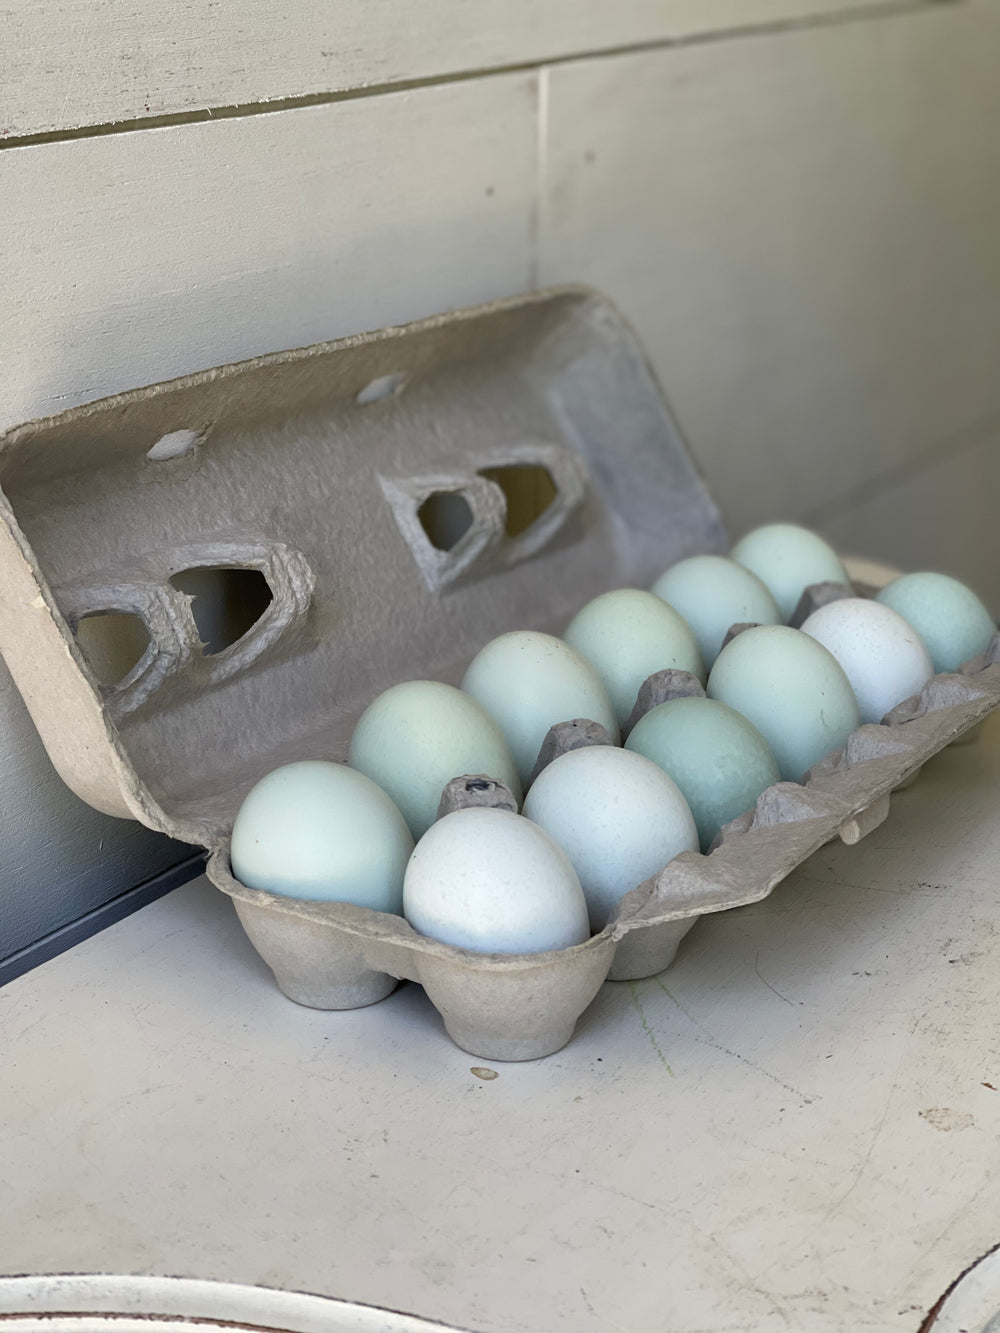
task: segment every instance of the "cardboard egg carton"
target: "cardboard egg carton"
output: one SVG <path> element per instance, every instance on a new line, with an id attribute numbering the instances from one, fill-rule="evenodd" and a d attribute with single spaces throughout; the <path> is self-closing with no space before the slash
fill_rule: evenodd
<path id="1" fill-rule="evenodd" d="M 1000 702 L 997 643 L 962 675 L 939 676 L 881 726 L 863 726 L 800 785 L 780 782 L 726 830 L 709 856 L 686 852 L 624 898 L 608 927 L 579 947 L 535 955 L 478 955 L 419 936 L 400 918 L 353 906 L 286 899 L 244 887 L 231 876 L 227 838 L 249 787 L 277 765 L 301 758 L 344 759 L 356 718 L 378 692 L 404 679 L 433 678 L 455 683 L 483 643 L 509 629 L 538 628 L 559 634 L 582 604 L 610 587 L 648 587 L 666 566 L 691 554 L 726 550 L 726 534 L 634 336 L 606 300 L 589 290 L 566 287 L 217 369 L 125 394 L 19 427 L 0 439 L 0 647 L 59 774 L 89 804 L 209 849 L 210 880 L 230 896 L 252 942 L 292 1000 L 327 1009 L 375 1003 L 405 977 L 423 985 L 456 1043 L 483 1059 L 530 1059 L 559 1049 L 604 980 L 643 977 L 664 969 L 698 916 L 762 899 L 798 864 L 833 837 L 855 842 L 885 817 L 891 792 Z M 249 571 L 265 583 L 271 599 L 253 624 L 228 645 L 208 652 L 177 576 L 192 571 Z M 119 678 L 102 683 L 81 647 L 80 625 L 102 614 L 133 617 L 149 645 Z M 541 496 L 531 523 L 512 519 L 531 495 Z"/>

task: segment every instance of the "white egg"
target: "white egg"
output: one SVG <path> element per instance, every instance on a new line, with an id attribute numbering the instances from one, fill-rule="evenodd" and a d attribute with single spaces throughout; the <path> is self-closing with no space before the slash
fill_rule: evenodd
<path id="1" fill-rule="evenodd" d="M 846 673 L 858 702 L 861 718 L 864 723 L 877 723 L 898 703 L 917 693 L 934 673 L 933 662 L 920 636 L 898 613 L 878 602 L 859 598 L 846 598 L 819 608 L 801 626 L 802 632 L 814 638 L 832 653 Z"/>
<path id="2" fill-rule="evenodd" d="M 601 931 L 622 896 L 653 875 L 683 850 L 699 851 L 698 834 L 692 814 L 678 787 L 662 770 L 641 755 L 606 746 L 592 746 L 565 753 L 548 765 L 535 781 L 525 800 L 524 815 L 547 831 L 566 852 L 579 877 L 589 907 L 591 930 Z"/>
<path id="3" fill-rule="evenodd" d="M 799 782 L 807 770 L 832 751 L 843 746 L 851 732 L 861 724 L 859 708 L 847 676 L 832 654 L 812 637 L 785 626 L 762 626 L 742 632 L 722 650 L 710 674 L 707 689 L 709 697 L 727 704 L 748 719 L 761 734 L 777 760 L 782 779 Z"/>
<path id="4" fill-rule="evenodd" d="M 728 629 L 736 623 L 781 624 L 782 617 L 770 592 L 755 574 L 734 560 L 715 555 L 698 555 L 683 560 L 669 567 L 653 585 L 652 591 L 675 609 L 689 625 L 696 638 L 705 667 L 710 669 L 718 654 Z"/>
<path id="5" fill-rule="evenodd" d="M 404 882 L 404 914 L 414 929 L 423 935 L 463 949 L 483 953 L 534 953 L 566 948 L 587 941 L 590 932 L 586 900 L 578 878 L 567 855 L 545 831 L 520 815 L 497 809 L 480 807 L 456 811 L 442 818 L 420 839 L 407 867 Z"/>
<path id="6" fill-rule="evenodd" d="M 806 587 L 820 582 L 850 583 L 849 576 L 835 551 L 819 536 L 802 527 L 787 523 L 775 523 L 758 528 L 743 537 L 730 551 L 731 558 L 751 571 L 766 585 L 775 600 L 784 622 L 790 620 Z"/>
<path id="7" fill-rule="evenodd" d="M 604 725 L 616 744 L 619 738 L 617 721 L 607 691 L 593 667 L 563 641 L 542 632 L 516 631 L 495 638 L 476 655 L 462 680 L 462 689 L 475 698 L 498 723 L 512 750 L 522 784 L 527 784 L 550 726 L 581 717 Z"/>
<path id="8" fill-rule="evenodd" d="M 985 651 L 998 627 L 989 612 L 974 592 L 956 579 L 937 573 L 916 573 L 904 575 L 890 583 L 877 594 L 876 600 L 900 614 L 918 633 L 929 651 L 935 672 L 954 672 L 967 661 Z"/>
<path id="9" fill-rule="evenodd" d="M 694 635 L 682 617 L 654 593 L 634 589 L 621 589 L 602 594 L 583 607 L 570 623 L 564 635 L 566 642 L 592 664 L 605 684 L 620 726 L 627 722 L 635 705 L 639 689 L 649 676 L 661 670 L 672 668 L 689 672 L 703 682 L 705 678 L 704 668 Z"/>
<path id="10" fill-rule="evenodd" d="M 689 805 L 697 825 L 702 850 L 706 851 L 721 827 L 754 806 L 761 792 L 781 779 L 778 765 L 765 740 L 746 717 L 715 699 L 691 697 L 670 700 L 651 709 L 632 730 L 625 745 L 662 768 L 676 783 Z"/>
<path id="11" fill-rule="evenodd" d="M 367 777 L 346 766 L 323 761 L 301 761 L 278 767 L 259 781 L 247 795 L 237 815 L 231 838 L 231 859 L 234 876 L 245 886 L 295 898 L 347 902 L 385 912 L 401 913 L 403 877 L 414 843 L 403 816 L 387 794 Z"/>
<path id="12" fill-rule="evenodd" d="M 521 790 L 517 769 L 508 745 L 498 725 L 473 698 L 452 686 L 432 681 L 411 681 L 390 688 L 373 701 L 361 716 L 350 742 L 349 765 L 368 776 L 388 793 L 400 809 L 416 839 L 435 821 L 444 786 L 456 776 L 485 775 L 504 782 L 520 802 Z"/>

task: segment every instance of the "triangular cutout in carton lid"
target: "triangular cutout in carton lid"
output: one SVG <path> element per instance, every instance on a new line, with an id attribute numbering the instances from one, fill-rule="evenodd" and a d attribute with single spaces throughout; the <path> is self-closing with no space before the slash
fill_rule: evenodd
<path id="1" fill-rule="evenodd" d="M 516 628 L 559 630 L 587 599 L 612 586 L 646 586 L 676 558 L 725 546 L 719 515 L 694 468 L 635 337 L 604 298 L 574 287 L 541 292 L 370 334 L 264 357 L 124 394 L 17 428 L 0 440 L 0 646 L 59 773 L 88 803 L 206 846 L 224 839 L 244 793 L 266 770 L 300 756 L 343 759 L 356 716 L 377 693 L 400 680 L 428 677 L 456 681 L 475 652 L 497 633 Z M 228 619 L 201 615 L 203 601 L 227 591 Z M 114 661 L 132 634 L 133 658 Z M 116 631 L 102 642 L 103 617 Z"/>

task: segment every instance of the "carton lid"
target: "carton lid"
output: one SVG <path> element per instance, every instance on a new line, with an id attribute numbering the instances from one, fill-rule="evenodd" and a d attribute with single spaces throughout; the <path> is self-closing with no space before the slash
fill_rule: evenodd
<path id="1" fill-rule="evenodd" d="M 258 358 L 130 392 L 19 427 L 0 438 L 0 647 L 59 773 L 80 796 L 96 807 L 208 847 L 222 842 L 249 785 L 280 763 L 303 757 L 345 758 L 353 722 L 380 690 L 412 677 L 458 681 L 473 654 L 494 635 L 520 627 L 559 632 L 585 600 L 613 586 L 648 586 L 667 564 L 688 554 L 725 548 L 722 525 L 632 332 L 602 296 L 579 287 L 532 294 L 365 335 Z M 195 618 L 221 587 L 242 592 L 236 622 L 205 646 Z M 109 615 L 137 637 L 136 660 L 119 680 L 100 652 Z"/>

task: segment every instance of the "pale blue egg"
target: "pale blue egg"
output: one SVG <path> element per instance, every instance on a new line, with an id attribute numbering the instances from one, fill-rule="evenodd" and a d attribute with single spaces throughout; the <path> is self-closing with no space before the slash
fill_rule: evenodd
<path id="1" fill-rule="evenodd" d="M 801 627 L 802 632 L 814 638 L 830 651 L 846 672 L 858 702 L 863 723 L 878 723 L 897 704 L 918 693 L 935 672 L 931 658 L 919 634 L 906 620 L 890 607 L 865 598 L 843 598 L 820 608 L 807 618 Z"/>
<path id="2" fill-rule="evenodd" d="M 415 838 L 419 838 L 434 822 L 444 787 L 455 777 L 474 774 L 485 775 L 504 782 L 520 802 L 521 788 L 516 766 L 503 732 L 476 700 L 452 686 L 432 681 L 410 681 L 388 689 L 370 704 L 358 722 L 350 743 L 349 764 L 369 777 L 388 793 L 402 812 Z"/>
<path id="3" fill-rule="evenodd" d="M 760 793 L 781 779 L 778 765 L 765 739 L 749 720 L 724 703 L 711 699 L 693 697 L 671 700 L 653 708 L 635 725 L 626 742 L 626 749 L 636 751 L 663 769 L 682 791 L 695 818 L 702 850 L 706 851 L 721 827 L 754 806 Z"/>
<path id="4" fill-rule="evenodd" d="M 763 626 L 742 632 L 721 652 L 710 674 L 707 689 L 709 697 L 727 704 L 748 719 L 762 735 L 776 759 L 783 780 L 797 781 L 824 756 L 845 744 L 850 733 L 860 725 L 859 707 L 846 674 L 831 653 L 813 638 L 785 626 Z"/>
<path id="5" fill-rule="evenodd" d="M 623 895 L 656 873 L 681 852 L 700 850 L 694 817 L 677 785 L 665 772 L 639 754 L 606 746 L 591 746 L 563 754 L 546 767 L 533 784 L 525 800 L 524 815 L 545 829 L 566 852 L 578 875 L 589 907 L 591 929 L 601 931 Z"/>
<path id="6" fill-rule="evenodd" d="M 926 572 L 903 575 L 877 593 L 876 600 L 894 610 L 917 631 L 930 653 L 935 672 L 954 672 L 965 662 L 985 651 L 997 628 L 989 612 L 974 592 L 957 580 L 943 574 Z"/>
<path id="7" fill-rule="evenodd" d="M 620 726 L 627 722 L 635 705 L 639 689 L 647 678 L 658 671 L 673 668 L 691 673 L 703 682 L 705 678 L 704 668 L 694 635 L 682 617 L 654 593 L 634 589 L 622 589 L 602 594 L 584 606 L 571 622 L 564 635 L 566 642 L 592 664 L 605 684 Z"/>
<path id="8" fill-rule="evenodd" d="M 290 763 L 271 771 L 250 790 L 237 815 L 231 838 L 231 859 L 234 876 L 245 886 L 292 898 L 345 902 L 397 914 L 401 912 L 404 873 L 414 842 L 404 818 L 389 796 L 366 776 L 343 765 L 319 760 Z"/>
<path id="9" fill-rule="evenodd" d="M 485 807 L 457 810 L 438 821 L 419 841 L 405 872 L 403 913 L 418 933 L 463 949 L 485 953 L 534 953 L 565 948 L 585 942 L 590 936 L 587 906 L 579 880 L 567 855 L 544 830 L 518 814 Z"/>
<path id="10" fill-rule="evenodd" d="M 728 629 L 736 623 L 781 624 L 782 617 L 771 593 L 756 575 L 734 560 L 715 555 L 697 555 L 678 562 L 667 569 L 653 585 L 652 591 L 675 609 L 689 625 L 696 638 L 705 667 L 710 669 L 718 654 Z"/>
<path id="11" fill-rule="evenodd" d="M 545 633 L 515 630 L 491 641 L 473 659 L 462 682 L 462 689 L 476 699 L 501 728 L 512 750 L 522 784 L 527 784 L 548 730 L 556 723 L 582 718 L 603 724 L 617 745 L 618 725 L 608 694 L 594 668 L 563 641 Z"/>
<path id="12" fill-rule="evenodd" d="M 849 576 L 835 551 L 818 535 L 797 525 L 786 523 L 774 523 L 757 528 L 739 540 L 729 553 L 732 559 L 755 574 L 769 589 L 785 623 L 791 618 L 806 587 L 820 582 L 850 583 Z"/>

